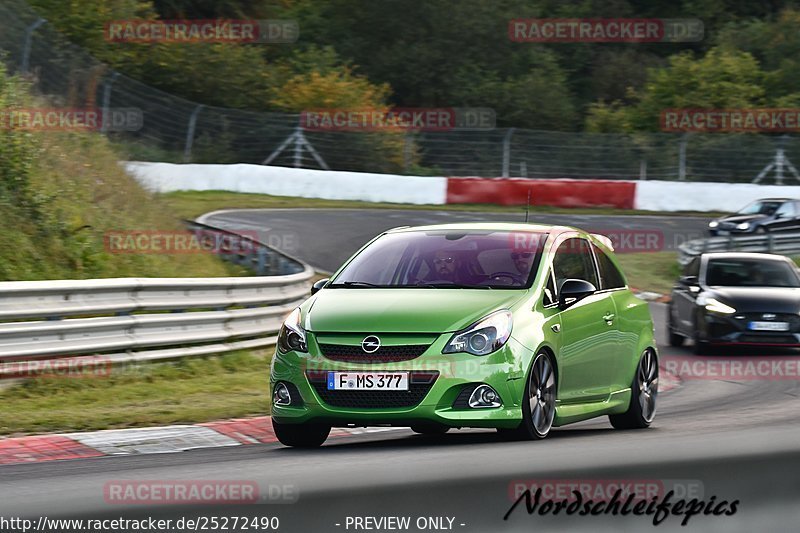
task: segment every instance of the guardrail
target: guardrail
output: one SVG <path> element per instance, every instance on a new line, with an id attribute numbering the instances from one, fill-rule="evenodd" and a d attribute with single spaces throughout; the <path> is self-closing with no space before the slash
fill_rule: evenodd
<path id="1" fill-rule="evenodd" d="M 80 359 L 82 367 L 215 354 L 273 344 L 284 317 L 307 297 L 314 271 L 307 265 L 258 242 L 252 254 L 246 254 L 234 261 L 253 265 L 263 272 L 290 270 L 294 273 L 270 276 L 217 278 L 136 278 L 13 282 L 0 282 L 0 377 L 18 377 L 25 364 L 32 368 L 57 360 L 62 363 Z"/>
<path id="2" fill-rule="evenodd" d="M 736 236 L 721 236 L 689 241 L 679 247 L 679 256 L 678 260 L 681 265 L 685 265 L 694 257 L 703 253 L 731 251 L 749 252 L 772 253 L 783 255 L 800 255 L 800 233 L 765 233 L 756 235 Z"/>

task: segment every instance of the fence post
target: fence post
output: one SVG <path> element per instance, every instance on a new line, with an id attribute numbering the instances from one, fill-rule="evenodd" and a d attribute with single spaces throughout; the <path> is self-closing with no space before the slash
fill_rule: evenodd
<path id="1" fill-rule="evenodd" d="M 647 180 L 647 163 L 645 159 L 641 159 L 640 162 L 640 166 L 639 179 L 642 180 Z"/>
<path id="2" fill-rule="evenodd" d="M 190 117 L 188 126 L 183 159 L 185 163 L 189 163 L 191 160 L 191 154 L 195 132 L 197 119 L 200 111 L 205 106 L 201 104 L 194 109 Z"/>
<path id="3" fill-rule="evenodd" d="M 27 74 L 29 69 L 29 63 L 32 44 L 33 33 L 37 28 L 46 23 L 45 19 L 40 18 L 27 28 L 25 34 L 25 38 L 21 62 L 20 70 L 22 74 Z"/>
<path id="4" fill-rule="evenodd" d="M 114 72 L 110 78 L 110 79 L 106 81 L 104 88 L 103 99 L 103 110 L 101 132 L 105 133 L 107 131 L 107 127 L 109 114 L 108 112 L 110 104 L 111 96 L 111 88 L 113 84 L 120 74 L 119 72 Z"/>
<path id="5" fill-rule="evenodd" d="M 504 138 L 503 145 L 502 177 L 506 178 L 509 177 L 510 167 L 510 142 L 515 128 L 509 128 Z"/>
<path id="6" fill-rule="evenodd" d="M 411 150 L 413 143 L 412 135 L 410 131 L 407 131 L 404 138 L 404 148 L 403 152 L 404 158 L 404 169 L 407 173 L 411 166 Z"/>
<path id="7" fill-rule="evenodd" d="M 678 179 L 681 181 L 685 181 L 686 177 L 686 158 L 687 138 L 686 134 L 682 136 L 679 145 L 679 156 Z"/>

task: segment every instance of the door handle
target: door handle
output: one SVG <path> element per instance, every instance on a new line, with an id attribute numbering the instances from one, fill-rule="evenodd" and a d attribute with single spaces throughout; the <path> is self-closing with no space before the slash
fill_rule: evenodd
<path id="1" fill-rule="evenodd" d="M 609 326 L 610 325 L 612 324 L 614 317 L 615 319 L 615 314 L 613 313 L 606 313 L 603 317 L 603 318 Z"/>

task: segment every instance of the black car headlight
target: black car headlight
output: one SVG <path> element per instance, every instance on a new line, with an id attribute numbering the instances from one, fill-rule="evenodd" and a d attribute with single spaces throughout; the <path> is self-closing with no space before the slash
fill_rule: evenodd
<path id="1" fill-rule="evenodd" d="M 510 311 L 502 310 L 489 315 L 468 327 L 455 333 L 444 347 L 443 353 L 469 353 L 475 355 L 486 355 L 495 351 L 504 345 L 510 336 L 512 325 L 512 315 Z"/>
<path id="2" fill-rule="evenodd" d="M 302 327 L 300 323 L 300 309 L 297 308 L 286 318 L 280 330 L 278 338 L 278 347 L 280 351 L 286 353 L 290 351 L 307 352 L 306 332 Z"/>

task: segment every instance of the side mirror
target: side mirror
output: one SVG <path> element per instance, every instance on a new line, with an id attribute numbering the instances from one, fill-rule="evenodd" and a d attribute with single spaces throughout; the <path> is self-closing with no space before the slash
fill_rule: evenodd
<path id="1" fill-rule="evenodd" d="M 329 278 L 324 278 L 317 281 L 312 285 L 311 292 L 312 295 L 317 293 L 320 290 L 329 282 Z"/>
<path id="2" fill-rule="evenodd" d="M 699 285 L 699 281 L 697 276 L 692 275 L 688 276 L 681 276 L 679 279 L 679 283 L 684 286 L 689 287 L 695 286 Z"/>
<path id="3" fill-rule="evenodd" d="M 588 281 L 576 279 L 567 279 L 562 282 L 559 291 L 559 308 L 564 309 L 582 299 L 596 292 L 596 287 Z"/>

